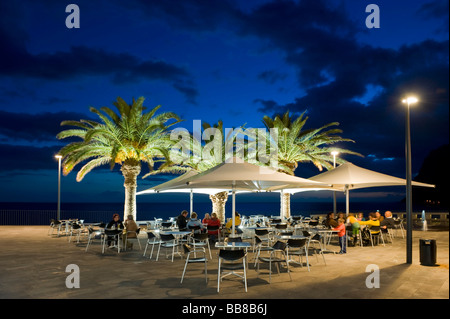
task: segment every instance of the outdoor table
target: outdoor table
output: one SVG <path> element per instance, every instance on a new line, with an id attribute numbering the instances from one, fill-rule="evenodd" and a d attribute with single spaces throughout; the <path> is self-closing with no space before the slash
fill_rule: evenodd
<path id="1" fill-rule="evenodd" d="M 333 250 L 327 249 L 327 242 L 329 243 L 331 239 L 331 235 L 334 233 L 336 233 L 337 235 L 338 231 L 337 230 L 327 229 L 316 230 L 320 233 L 325 233 L 325 235 L 321 237 L 323 237 L 323 252 L 327 251 L 330 252 L 337 253 Z M 328 238 L 328 242 L 327 240 Z"/>
<path id="2" fill-rule="evenodd" d="M 192 234 L 192 231 L 187 231 L 173 230 L 170 230 L 166 231 L 161 231 L 160 233 L 166 234 L 170 234 L 174 236 L 177 242 L 178 244 L 180 240 L 181 239 L 185 236 Z M 182 255 L 179 251 L 177 246 L 177 250 L 178 251 L 174 252 L 182 257 Z"/>
<path id="3" fill-rule="evenodd" d="M 233 250 L 238 249 L 246 249 L 246 250 L 251 247 L 251 243 L 247 242 L 216 242 L 215 247 L 221 249 L 229 249 Z"/>
<path id="4" fill-rule="evenodd" d="M 118 253 L 120 253 L 121 245 L 120 243 L 122 240 L 123 229 L 107 228 L 104 229 L 105 236 L 103 240 L 103 246 L 102 253 L 104 253 L 105 249 L 106 242 L 109 241 L 113 241 L 114 243 L 113 247 L 118 249 Z"/>
<path id="5" fill-rule="evenodd" d="M 280 240 L 297 239 L 301 239 L 308 238 L 308 237 L 301 235 L 278 235 L 274 237 Z"/>

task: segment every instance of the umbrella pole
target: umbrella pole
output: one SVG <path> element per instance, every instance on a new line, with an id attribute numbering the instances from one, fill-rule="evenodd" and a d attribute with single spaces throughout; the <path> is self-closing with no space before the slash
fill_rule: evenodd
<path id="1" fill-rule="evenodd" d="M 232 192 L 232 237 L 236 236 L 235 235 L 235 184 L 233 181 Z"/>
<path id="2" fill-rule="evenodd" d="M 346 214 L 348 217 L 349 211 L 349 190 L 348 185 L 345 186 L 346 194 Z"/>
<path id="3" fill-rule="evenodd" d="M 281 204 L 280 213 L 282 221 L 284 218 L 284 190 L 281 190 L 281 191 L 280 195 L 281 194 L 280 198 Z"/>
<path id="4" fill-rule="evenodd" d="M 190 192 L 190 213 L 192 216 L 193 210 L 193 189 L 191 189 Z"/>

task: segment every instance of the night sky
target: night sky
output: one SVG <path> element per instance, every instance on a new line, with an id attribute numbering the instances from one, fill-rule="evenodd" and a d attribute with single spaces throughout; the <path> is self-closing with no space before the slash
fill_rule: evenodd
<path id="1" fill-rule="evenodd" d="M 361 153 L 365 157 L 347 156 L 343 158 L 357 165 L 405 179 L 405 105 L 400 102 L 408 93 L 414 93 L 421 101 L 411 109 L 412 171 L 415 176 L 429 152 L 449 142 L 449 41 L 449 1 L 436 0 L 420 1 L 409 0 L 263 1 L 189 0 L 177 1 L 117 0 L 73 1 L 39 0 L 0 1 L 0 185 L 0 202 L 56 202 L 58 161 L 53 157 L 66 142 L 55 139 L 62 120 L 96 119 L 88 107 L 112 106 L 118 95 L 127 101 L 144 95 L 148 109 L 162 104 L 161 111 L 174 111 L 185 120 L 179 125 L 192 131 L 192 120 L 214 123 L 221 119 L 226 127 L 263 127 L 262 117 L 288 111 L 298 115 L 305 111 L 308 117 L 306 128 L 316 128 L 337 120 L 343 136 L 356 142 L 337 145 Z M 123 178 L 117 166 L 113 173 L 106 167 L 94 169 L 79 184 L 75 180 L 77 170 L 62 178 L 61 201 L 66 202 L 107 201 L 122 202 L 124 197 Z M 373 192 L 373 188 L 361 191 L 353 197 L 388 201 L 401 199 L 406 191 L 401 186 Z M 66 5 L 76 3 L 80 10 L 80 28 L 66 28 Z M 380 28 L 368 28 L 366 6 L 371 3 L 377 4 L 380 10 Z M 137 182 L 139 191 L 168 180 L 172 176 L 154 176 Z M 311 164 L 301 164 L 295 174 L 305 178 L 321 173 Z M 142 200 L 156 200 L 150 196 Z"/>

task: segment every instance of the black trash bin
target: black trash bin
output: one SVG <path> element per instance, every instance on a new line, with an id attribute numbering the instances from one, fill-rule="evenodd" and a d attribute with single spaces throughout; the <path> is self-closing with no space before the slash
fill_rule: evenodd
<path id="1" fill-rule="evenodd" d="M 436 240 L 432 239 L 420 239 L 420 261 L 421 265 L 430 266 L 434 266 L 436 263 Z"/>

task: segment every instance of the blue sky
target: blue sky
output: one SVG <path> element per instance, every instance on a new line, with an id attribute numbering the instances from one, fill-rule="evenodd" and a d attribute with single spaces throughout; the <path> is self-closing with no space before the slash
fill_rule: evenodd
<path id="1" fill-rule="evenodd" d="M 62 120 L 76 120 L 90 116 L 89 107 L 109 106 L 119 96 L 130 102 L 133 97 L 145 96 L 147 108 L 162 105 L 161 111 L 174 111 L 185 120 L 182 126 L 192 131 L 192 120 L 200 120 L 212 123 L 222 120 L 226 128 L 245 124 L 249 127 L 262 127 L 261 117 L 289 111 L 295 114 L 308 112 L 308 129 L 337 121 L 343 136 L 357 142 L 338 145 L 365 154 L 364 158 L 349 155 L 345 159 L 363 167 L 404 178 L 404 105 L 400 102 L 404 95 L 414 91 L 421 99 L 411 112 L 413 174 L 417 174 L 428 152 L 448 143 L 448 1 L 351 1 L 257 1 L 195 0 L 173 1 L 115 0 L 78 1 L 26 0 L 0 2 L 0 179 L 2 187 L 0 201 L 55 201 L 57 188 L 57 162 L 53 157 L 64 143 L 55 138 Z M 123 179 L 118 170 L 112 172 L 107 167 L 91 172 L 80 184 L 75 181 L 75 171 L 62 178 L 62 201 L 121 201 L 123 196 Z M 393 188 L 383 191 L 363 190 L 356 197 L 384 200 L 400 199 L 404 194 L 404 188 Z M 80 29 L 68 29 L 64 23 L 68 14 L 64 10 L 70 2 L 80 7 Z M 365 8 L 371 2 L 380 7 L 380 29 L 367 29 Z M 157 176 L 138 181 L 138 190 L 166 181 L 171 176 Z M 312 165 L 302 163 L 295 173 L 306 178 L 319 173 Z"/>

